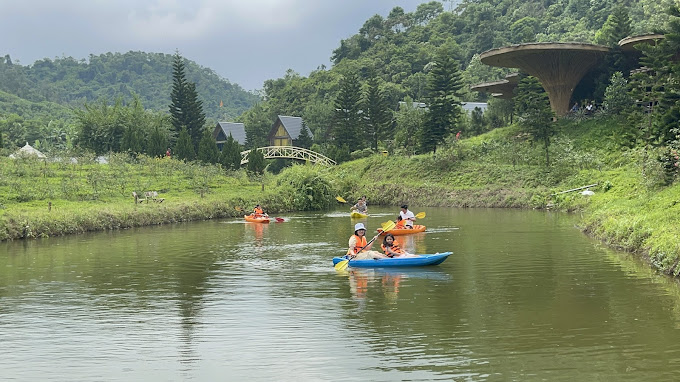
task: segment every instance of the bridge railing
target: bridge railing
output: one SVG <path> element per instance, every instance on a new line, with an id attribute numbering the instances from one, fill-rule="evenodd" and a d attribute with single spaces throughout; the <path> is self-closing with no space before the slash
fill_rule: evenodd
<path id="1" fill-rule="evenodd" d="M 317 164 L 328 166 L 332 166 L 336 164 L 335 161 L 321 154 L 308 149 L 294 146 L 268 146 L 264 147 L 258 148 L 256 150 L 261 151 L 266 159 L 277 158 L 287 158 L 308 161 Z M 241 165 L 248 163 L 248 155 L 252 150 L 248 150 L 241 152 Z"/>

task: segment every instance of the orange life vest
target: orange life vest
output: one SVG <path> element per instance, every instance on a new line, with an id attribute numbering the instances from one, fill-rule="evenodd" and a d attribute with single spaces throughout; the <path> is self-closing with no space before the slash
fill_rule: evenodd
<path id="1" fill-rule="evenodd" d="M 400 228 L 398 229 L 404 228 L 405 222 L 407 221 L 403 220 L 398 221 L 395 225 L 395 228 Z"/>
<path id="2" fill-rule="evenodd" d="M 257 215 L 261 215 L 263 214 L 263 210 L 260 208 L 254 208 L 254 214 Z"/>
<path id="3" fill-rule="evenodd" d="M 396 241 L 393 241 L 392 246 L 390 247 L 392 251 L 397 253 L 400 254 L 404 254 L 404 252 L 401 248 Z M 385 244 L 382 244 L 381 246 L 385 254 L 390 257 L 392 257 L 394 256 L 390 253 L 389 253 Z"/>
<path id="4" fill-rule="evenodd" d="M 357 254 L 361 249 L 367 245 L 367 241 L 365 236 L 352 235 L 356 238 L 356 243 L 354 248 L 351 249 L 354 251 L 354 254 Z M 348 251 L 348 255 L 350 253 L 349 249 Z"/>

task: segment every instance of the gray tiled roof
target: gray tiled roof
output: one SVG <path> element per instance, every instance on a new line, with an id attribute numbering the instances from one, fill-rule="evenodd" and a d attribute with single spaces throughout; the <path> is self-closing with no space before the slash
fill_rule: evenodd
<path id="1" fill-rule="evenodd" d="M 219 132 L 221 129 L 224 134 L 227 138 L 231 132 L 232 137 L 240 144 L 243 145 L 246 143 L 246 134 L 245 129 L 243 123 L 221 122 L 218 122 L 213 132 L 213 138 L 217 138 Z"/>
<path id="2" fill-rule="evenodd" d="M 299 135 L 302 128 L 302 117 L 283 116 L 279 115 L 278 117 L 281 121 L 284 127 L 290 135 L 292 139 L 298 139 Z"/>

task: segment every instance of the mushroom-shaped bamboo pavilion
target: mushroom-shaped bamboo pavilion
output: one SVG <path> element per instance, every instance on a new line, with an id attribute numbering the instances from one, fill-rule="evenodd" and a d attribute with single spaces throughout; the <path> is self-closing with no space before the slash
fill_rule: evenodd
<path id="1" fill-rule="evenodd" d="M 665 38 L 665 34 L 644 34 L 646 35 L 629 36 L 619 41 L 618 44 L 624 52 L 637 52 L 636 47 L 637 45 L 642 44 L 655 45 L 660 41 Z"/>
<path id="2" fill-rule="evenodd" d="M 586 73 L 598 64 L 602 58 L 611 50 L 607 46 L 579 43 L 529 43 L 494 49 L 485 52 L 480 55 L 481 62 L 491 66 L 517 68 L 528 74 L 538 78 L 548 95 L 552 109 L 559 116 L 565 115 L 569 109 L 569 102 L 574 89 Z"/>
<path id="3" fill-rule="evenodd" d="M 513 92 L 519 81 L 519 73 L 513 73 L 506 75 L 505 79 L 498 81 L 488 82 L 475 85 L 470 87 L 471 90 L 489 93 L 494 97 L 504 99 L 512 99 L 514 95 Z"/>

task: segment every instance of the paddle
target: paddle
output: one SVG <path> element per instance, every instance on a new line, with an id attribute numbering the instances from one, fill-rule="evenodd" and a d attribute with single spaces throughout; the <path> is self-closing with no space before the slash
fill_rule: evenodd
<path id="1" fill-rule="evenodd" d="M 334 267 L 336 270 L 340 271 L 344 270 L 348 267 L 349 263 L 349 258 L 341 261 L 337 263 Z M 396 224 L 392 221 L 388 221 L 381 225 L 383 232 L 387 232 L 393 229 Z M 356 253 L 357 255 L 361 252 L 373 242 L 381 233 L 375 236 L 364 246 Z"/>
<path id="2" fill-rule="evenodd" d="M 426 213 L 424 212 L 420 212 L 414 216 L 418 219 L 421 219 L 426 217 Z"/>
<path id="3" fill-rule="evenodd" d="M 346 200 L 339 196 L 336 196 L 336 200 L 339 202 L 344 204 L 347 203 Z"/>

